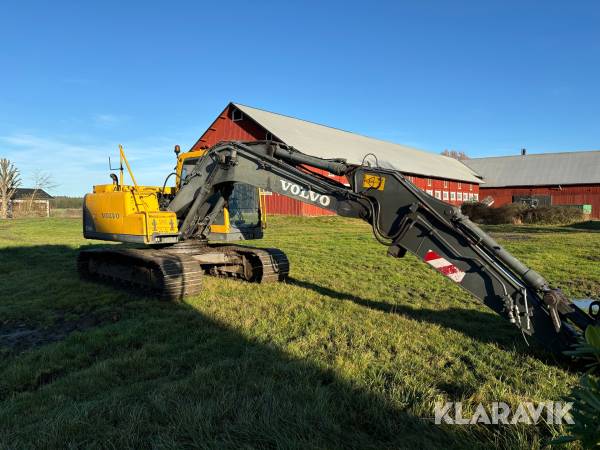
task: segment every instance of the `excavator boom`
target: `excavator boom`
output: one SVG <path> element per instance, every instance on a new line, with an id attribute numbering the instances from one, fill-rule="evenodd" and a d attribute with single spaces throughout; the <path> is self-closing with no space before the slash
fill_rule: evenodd
<path id="1" fill-rule="evenodd" d="M 234 183 L 245 183 L 333 211 L 341 216 L 358 218 L 370 222 L 376 239 L 388 247 L 388 256 L 401 257 L 410 252 L 479 299 L 487 306 L 514 324 L 525 334 L 534 336 L 552 351 L 562 352 L 576 342 L 578 334 L 597 320 L 570 302 L 558 289 L 554 289 L 542 276 L 519 261 L 464 215 L 459 209 L 430 196 L 412 184 L 400 172 L 376 167 L 350 165 L 341 160 L 325 160 L 304 154 L 280 143 L 266 142 L 241 143 L 230 142 L 214 146 L 199 162 L 168 208 L 181 218 L 180 230 L 184 239 L 194 235 L 201 236 L 210 228 L 211 220 L 226 200 L 229 191 Z M 348 177 L 349 187 L 309 170 L 309 166 Z"/>

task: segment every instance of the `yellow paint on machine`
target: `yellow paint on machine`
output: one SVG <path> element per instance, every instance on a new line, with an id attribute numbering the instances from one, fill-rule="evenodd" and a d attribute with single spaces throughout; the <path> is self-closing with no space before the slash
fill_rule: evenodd
<path id="1" fill-rule="evenodd" d="M 119 187 L 115 184 L 95 185 L 93 195 L 86 195 L 85 202 L 86 209 L 93 222 L 93 230 L 85 230 L 110 235 L 126 235 L 143 237 L 145 243 L 154 243 L 153 235 L 160 234 L 174 234 L 178 232 L 177 218 L 174 212 L 166 211 L 160 211 L 156 194 L 163 188 L 152 186 L 123 186 Z M 168 187 L 164 189 L 168 194 L 172 188 Z"/>
<path id="2" fill-rule="evenodd" d="M 363 180 L 363 188 L 374 189 L 383 191 L 385 187 L 385 177 L 373 174 L 365 174 Z"/>
<path id="3" fill-rule="evenodd" d="M 113 184 L 94 185 L 93 193 L 85 195 L 84 237 L 88 238 L 124 242 L 138 242 L 148 244 L 176 243 L 178 238 L 178 220 L 176 214 L 170 211 L 161 211 L 158 200 L 161 195 L 174 196 L 181 187 L 182 181 L 195 166 L 198 160 L 205 154 L 205 150 L 190 151 L 180 155 L 177 149 L 177 159 L 175 187 L 143 186 L 138 185 L 122 147 L 119 145 L 120 164 L 119 168 L 120 172 L 118 180 L 115 175 Z M 210 228 L 212 235 L 228 235 L 232 230 L 228 208 L 224 208 L 223 213 Z M 126 167 L 133 185 L 124 185 L 124 173 Z M 262 228 L 266 224 L 263 213 L 261 214 Z M 264 208 L 264 199 L 260 198 L 260 207 Z"/>

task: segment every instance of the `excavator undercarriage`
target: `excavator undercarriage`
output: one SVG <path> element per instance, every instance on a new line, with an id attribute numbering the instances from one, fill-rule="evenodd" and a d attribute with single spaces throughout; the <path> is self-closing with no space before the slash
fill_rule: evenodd
<path id="1" fill-rule="evenodd" d="M 199 293 L 202 288 L 202 279 L 205 274 L 220 277 L 230 277 L 250 282 L 267 283 L 282 281 L 288 277 L 289 263 L 285 254 L 280 249 L 229 245 L 210 245 L 200 242 L 186 241 L 166 248 L 154 249 L 109 248 L 82 250 L 78 257 L 78 270 L 84 279 L 103 279 L 147 292 L 167 300 L 179 300 L 186 296 Z"/>

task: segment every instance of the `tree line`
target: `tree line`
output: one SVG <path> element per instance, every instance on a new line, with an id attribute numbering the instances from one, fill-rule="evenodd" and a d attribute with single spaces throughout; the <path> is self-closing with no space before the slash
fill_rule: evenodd
<path id="1" fill-rule="evenodd" d="M 81 208 L 83 204 L 83 197 L 58 196 L 53 196 L 55 197 L 49 201 L 53 209 L 70 209 Z"/>
<path id="2" fill-rule="evenodd" d="M 470 158 L 464 151 L 450 150 L 446 149 L 441 152 L 441 155 L 445 156 L 462 161 L 470 159 Z"/>

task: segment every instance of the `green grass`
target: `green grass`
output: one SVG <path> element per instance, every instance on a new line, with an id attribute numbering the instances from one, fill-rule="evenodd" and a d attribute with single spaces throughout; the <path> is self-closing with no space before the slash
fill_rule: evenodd
<path id="1" fill-rule="evenodd" d="M 536 347 L 528 347 L 513 328 L 452 283 L 410 256 L 403 259 L 389 259 L 363 223 L 337 218 L 272 218 L 262 245 L 283 248 L 291 262 L 291 281 L 285 284 L 259 285 L 206 277 L 204 293 L 180 303 L 166 303 L 78 279 L 74 265 L 79 246 L 97 244 L 83 241 L 79 219 L 52 219 L 0 221 L 0 349 L 0 448 L 328 448 L 538 448 L 560 430 L 546 426 L 436 426 L 432 420 L 435 401 L 463 401 L 466 410 L 481 402 L 545 401 L 563 399 L 578 378 Z M 506 247 L 574 297 L 600 297 L 600 234 L 593 230 L 561 227 L 497 227 L 491 233 Z"/>

